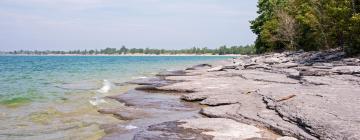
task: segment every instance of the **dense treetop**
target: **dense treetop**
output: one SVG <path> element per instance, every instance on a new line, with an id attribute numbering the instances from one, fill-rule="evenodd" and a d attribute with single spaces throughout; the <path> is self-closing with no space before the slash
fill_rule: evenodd
<path id="1" fill-rule="evenodd" d="M 340 47 L 349 53 L 355 54 L 360 52 L 360 0 L 258 0 L 258 13 L 259 15 L 255 20 L 251 21 L 251 28 L 256 35 L 258 35 L 255 46 L 258 53 L 277 51 L 302 49 L 307 51 L 314 50 L 323 50 Z"/>

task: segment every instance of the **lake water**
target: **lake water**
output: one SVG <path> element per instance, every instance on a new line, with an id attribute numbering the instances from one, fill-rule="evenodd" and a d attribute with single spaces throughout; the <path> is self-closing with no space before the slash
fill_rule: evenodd
<path id="1" fill-rule="evenodd" d="M 98 108 L 107 108 L 116 107 L 118 103 L 114 101 L 102 98 L 106 96 L 119 94 L 128 90 L 132 86 L 122 86 L 124 82 L 134 79 L 152 76 L 160 71 L 167 70 L 183 69 L 187 66 L 217 60 L 223 60 L 229 58 L 224 56 L 0 56 L 0 139 L 99 139 L 104 133 L 100 125 L 115 124 L 121 121 L 109 115 L 104 115 L 97 112 Z"/>

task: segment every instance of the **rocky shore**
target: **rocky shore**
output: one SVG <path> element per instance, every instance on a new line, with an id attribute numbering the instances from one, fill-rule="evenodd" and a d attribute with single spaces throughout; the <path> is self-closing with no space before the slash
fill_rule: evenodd
<path id="1" fill-rule="evenodd" d="M 289 52 L 250 56 L 241 56 L 230 60 L 198 65 L 178 71 L 168 71 L 160 73 L 155 77 L 130 81 L 129 84 L 141 85 L 134 90 L 111 98 L 123 103 L 128 108 L 103 110 L 98 111 L 107 114 L 113 114 L 124 120 L 129 120 L 129 124 L 141 127 L 130 132 L 120 131 L 118 126 L 106 127 L 108 135 L 102 139 L 129 139 L 142 140 L 183 139 L 204 140 L 263 139 L 285 140 L 302 139 L 310 140 L 325 139 L 337 140 L 341 139 L 354 140 L 360 139 L 360 58 L 347 58 L 343 52 L 335 51 L 326 52 Z"/>

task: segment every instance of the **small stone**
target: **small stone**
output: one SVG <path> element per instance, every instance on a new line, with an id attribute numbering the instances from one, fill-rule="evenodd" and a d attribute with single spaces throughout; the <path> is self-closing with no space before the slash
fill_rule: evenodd
<path id="1" fill-rule="evenodd" d="M 209 72 L 213 72 L 220 71 L 224 70 L 224 67 L 222 66 L 218 66 L 207 70 Z"/>

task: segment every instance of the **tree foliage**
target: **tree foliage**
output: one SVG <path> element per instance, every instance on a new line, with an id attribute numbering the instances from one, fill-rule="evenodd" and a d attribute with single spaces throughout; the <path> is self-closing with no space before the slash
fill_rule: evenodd
<path id="1" fill-rule="evenodd" d="M 360 9 L 360 0 L 258 0 L 258 13 L 259 15 L 255 20 L 251 21 L 251 29 L 258 36 L 255 45 L 257 52 L 259 53 L 271 51 L 294 50 L 301 49 L 309 51 L 312 50 L 322 50 L 341 47 L 349 53 L 360 53 L 359 43 L 360 45 Z"/>
<path id="2" fill-rule="evenodd" d="M 107 48 L 99 50 L 83 50 L 61 51 L 36 51 L 38 50 L 32 51 L 22 50 L 10 52 L 6 52 L 9 54 L 17 54 L 38 55 L 58 54 L 61 55 L 67 54 L 86 55 L 99 55 L 103 54 L 108 55 L 116 55 L 137 54 L 149 54 L 153 55 L 168 54 L 172 55 L 183 54 L 195 54 L 199 55 L 206 54 L 220 55 L 233 54 L 253 54 L 255 53 L 255 49 L 253 45 L 247 45 L 243 46 L 231 46 L 233 47 L 222 46 L 216 49 L 210 49 L 206 47 L 201 48 L 195 47 L 189 49 L 173 50 L 158 49 L 144 48 L 146 49 L 140 48 L 133 48 L 129 49 L 124 46 L 118 49 L 119 48 Z"/>

